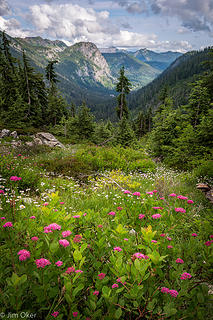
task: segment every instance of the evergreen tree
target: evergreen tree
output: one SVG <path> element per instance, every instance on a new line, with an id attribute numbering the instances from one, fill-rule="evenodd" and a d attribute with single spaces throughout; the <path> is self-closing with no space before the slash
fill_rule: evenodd
<path id="1" fill-rule="evenodd" d="M 46 70 L 46 77 L 49 83 L 48 94 L 48 106 L 46 112 L 46 118 L 47 120 L 50 124 L 55 125 L 60 121 L 63 116 L 67 114 L 67 105 L 64 99 L 59 93 L 56 84 L 58 81 L 54 67 L 54 65 L 58 62 L 55 60 L 53 61 L 49 61 L 47 66 L 45 70 Z"/>
<path id="2" fill-rule="evenodd" d="M 118 79 L 118 82 L 116 86 L 116 91 L 120 93 L 117 98 L 117 107 L 116 109 L 119 120 L 123 120 L 122 119 L 124 115 L 127 119 L 128 117 L 128 109 L 127 105 L 126 96 L 124 96 L 130 92 L 131 84 L 127 77 L 126 77 L 124 73 L 125 73 L 124 67 L 123 66 L 120 70 L 120 75 Z"/>
<path id="3" fill-rule="evenodd" d="M 124 115 L 121 120 L 119 122 L 117 134 L 117 143 L 121 144 L 123 146 L 131 146 L 136 140 L 134 132 L 128 120 Z"/>
<path id="4" fill-rule="evenodd" d="M 84 139 L 88 139 L 88 140 L 92 138 L 92 134 L 94 133 L 95 124 L 94 121 L 94 117 L 91 113 L 89 108 L 86 105 L 84 101 L 81 107 L 80 105 L 77 118 L 78 118 L 78 131 L 79 137 Z"/>
<path id="5" fill-rule="evenodd" d="M 189 97 L 189 102 L 187 106 L 186 105 L 186 109 L 188 116 L 189 120 L 193 127 L 195 127 L 200 123 L 202 116 L 204 116 L 208 111 L 210 104 L 210 97 L 208 91 L 208 90 L 204 85 L 203 80 L 199 80 L 192 84 L 194 85 L 193 86 Z"/>

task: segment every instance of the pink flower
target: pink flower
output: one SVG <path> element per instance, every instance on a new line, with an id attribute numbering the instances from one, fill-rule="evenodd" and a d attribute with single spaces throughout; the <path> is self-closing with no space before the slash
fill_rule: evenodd
<path id="1" fill-rule="evenodd" d="M 60 241 L 59 239 L 59 244 L 63 246 L 64 247 L 66 247 L 70 245 L 69 241 L 68 241 L 65 239 L 61 239 Z"/>
<path id="2" fill-rule="evenodd" d="M 31 240 L 33 241 L 37 241 L 39 238 L 35 236 L 36 237 L 32 237 Z"/>
<path id="3" fill-rule="evenodd" d="M 75 215 L 71 218 L 78 218 L 76 219 L 80 218 L 80 215 Z"/>
<path id="4" fill-rule="evenodd" d="M 65 204 L 63 203 L 65 202 L 60 202 L 61 205 Z"/>
<path id="5" fill-rule="evenodd" d="M 181 195 L 180 195 L 176 197 L 179 199 L 186 200 L 189 198 Z"/>
<path id="6" fill-rule="evenodd" d="M 153 209 L 158 210 L 163 210 L 163 208 L 161 207 L 152 207 Z"/>
<path id="7" fill-rule="evenodd" d="M 210 238 L 213 238 L 213 235 L 210 235 Z"/>
<path id="8" fill-rule="evenodd" d="M 5 220 L 7 218 L 3 217 L 0 217 L 0 220 Z"/>
<path id="9" fill-rule="evenodd" d="M 175 211 L 178 212 L 185 213 L 187 211 L 183 208 L 175 208 Z"/>
<path id="10" fill-rule="evenodd" d="M 211 241 L 206 241 L 204 244 L 204 245 L 209 246 L 210 246 L 213 241 L 213 240 L 209 240 Z"/>
<path id="11" fill-rule="evenodd" d="M 83 216 L 86 216 L 87 214 L 88 213 L 84 213 Z"/>
<path id="12" fill-rule="evenodd" d="M 113 212 L 109 212 L 108 215 L 116 216 L 115 215 L 116 213 L 112 211 Z"/>
<path id="13" fill-rule="evenodd" d="M 180 279 L 185 280 L 186 279 L 190 279 L 192 277 L 191 274 L 185 272 L 181 275 Z"/>
<path id="14" fill-rule="evenodd" d="M 51 315 L 56 318 L 59 314 L 59 313 L 60 312 L 56 311 L 51 314 Z"/>
<path id="15" fill-rule="evenodd" d="M 53 231 L 56 230 L 61 230 L 61 226 L 55 223 L 53 223 L 49 225 L 45 227 L 44 228 L 44 233 L 48 233 Z"/>
<path id="16" fill-rule="evenodd" d="M 195 237 L 199 236 L 195 233 L 192 233 L 193 238 L 194 237 Z"/>
<path id="17" fill-rule="evenodd" d="M 93 296 L 94 295 L 98 296 L 99 294 L 99 290 L 98 292 L 97 290 L 93 292 Z"/>
<path id="18" fill-rule="evenodd" d="M 117 210 L 122 210 L 124 208 L 120 207 L 117 207 Z"/>
<path id="19" fill-rule="evenodd" d="M 167 247 L 168 249 L 172 249 L 174 247 L 172 245 L 168 245 Z"/>
<path id="20" fill-rule="evenodd" d="M 126 283 L 125 281 L 124 284 L 121 280 L 120 276 L 118 279 L 116 279 L 117 282 L 122 284 L 125 285 Z"/>
<path id="21" fill-rule="evenodd" d="M 44 206 L 48 206 L 49 204 L 50 203 L 46 202 L 42 205 Z"/>
<path id="22" fill-rule="evenodd" d="M 137 196 L 141 196 L 140 192 L 134 192 L 133 195 Z"/>
<path id="23" fill-rule="evenodd" d="M 74 239 L 72 240 L 76 243 L 79 243 L 81 241 L 82 237 L 81 235 L 75 235 Z"/>
<path id="24" fill-rule="evenodd" d="M 59 260 L 59 262 L 58 260 L 55 264 L 59 267 L 63 265 L 63 262 Z"/>
<path id="25" fill-rule="evenodd" d="M 152 243 L 157 243 L 157 241 L 155 240 L 151 240 Z"/>
<path id="26" fill-rule="evenodd" d="M 69 230 L 65 231 L 62 232 L 62 237 L 65 238 L 71 235 L 73 233 Z"/>
<path id="27" fill-rule="evenodd" d="M 178 263 L 183 264 L 184 262 L 181 258 L 177 258 L 179 259 L 176 259 L 176 263 Z"/>
<path id="28" fill-rule="evenodd" d="M 156 214 L 152 215 L 152 218 L 155 219 L 161 218 L 161 214 Z"/>
<path id="29" fill-rule="evenodd" d="M 139 219 L 143 219 L 145 216 L 145 214 L 139 214 Z"/>
<path id="30" fill-rule="evenodd" d="M 132 193 L 128 190 L 126 190 L 125 189 L 124 194 L 130 194 Z"/>
<path id="31" fill-rule="evenodd" d="M 164 234 L 160 234 L 161 237 L 165 237 L 167 235 L 163 233 Z"/>
<path id="32" fill-rule="evenodd" d="M 163 287 L 161 289 L 162 294 L 163 293 L 169 293 L 169 288 Z"/>
<path id="33" fill-rule="evenodd" d="M 170 241 L 173 239 L 171 237 L 167 237 L 167 240 Z"/>
<path id="34" fill-rule="evenodd" d="M 146 192 L 146 194 L 153 195 L 153 191 L 149 191 L 151 192 Z"/>
<path id="35" fill-rule="evenodd" d="M 64 272 L 68 274 L 75 272 L 75 268 L 73 267 L 68 267 L 68 269 Z"/>
<path id="36" fill-rule="evenodd" d="M 112 286 L 112 288 L 117 288 L 118 286 L 118 284 L 114 283 Z"/>
<path id="37" fill-rule="evenodd" d="M 139 252 L 135 253 L 133 255 L 134 258 L 141 259 L 147 259 L 145 260 L 149 259 L 149 257 Z"/>
<path id="38" fill-rule="evenodd" d="M 4 190 L 0 189 L 0 194 L 4 194 Z"/>
<path id="39" fill-rule="evenodd" d="M 96 227 L 100 228 L 103 228 L 103 225 L 99 225 Z"/>
<path id="40" fill-rule="evenodd" d="M 177 297 L 178 293 L 176 290 L 169 290 L 168 294 L 169 293 L 172 297 Z"/>
<path id="41" fill-rule="evenodd" d="M 174 193 L 169 194 L 170 197 L 176 197 L 176 194 Z"/>
<path id="42" fill-rule="evenodd" d="M 105 278 L 106 274 L 105 273 L 102 273 L 98 274 L 99 279 L 101 279 L 101 280 Z"/>
<path id="43" fill-rule="evenodd" d="M 157 190 L 153 190 L 153 193 L 157 193 L 158 191 Z"/>
<path id="44" fill-rule="evenodd" d="M 75 273 L 83 273 L 83 271 L 81 270 L 75 270 Z"/>
<path id="45" fill-rule="evenodd" d="M 30 219 L 35 219 L 36 217 L 35 216 L 31 216 Z"/>
<path id="46" fill-rule="evenodd" d="M 187 200 L 188 205 L 189 204 L 193 204 L 195 202 L 192 200 Z"/>
<path id="47" fill-rule="evenodd" d="M 117 251 L 119 252 L 123 250 L 119 247 L 114 247 L 114 252 Z"/>
<path id="48" fill-rule="evenodd" d="M 77 317 L 78 316 L 78 312 L 73 312 L 73 317 Z"/>
<path id="49" fill-rule="evenodd" d="M 13 227 L 13 226 L 12 222 L 6 222 L 3 226 L 4 228 L 9 227 Z"/>
<path id="50" fill-rule="evenodd" d="M 18 181 L 23 179 L 20 177 L 15 176 L 11 176 L 10 179 L 12 181 Z"/>
<path id="51" fill-rule="evenodd" d="M 35 262 L 37 266 L 37 268 L 44 268 L 46 266 L 51 264 L 52 263 L 48 260 L 43 258 L 39 259 L 38 258 Z"/>
<path id="52" fill-rule="evenodd" d="M 160 197 L 160 200 L 164 200 L 165 198 L 164 197 Z"/>
<path id="53" fill-rule="evenodd" d="M 129 239 L 128 238 L 124 238 L 124 241 L 128 241 Z"/>

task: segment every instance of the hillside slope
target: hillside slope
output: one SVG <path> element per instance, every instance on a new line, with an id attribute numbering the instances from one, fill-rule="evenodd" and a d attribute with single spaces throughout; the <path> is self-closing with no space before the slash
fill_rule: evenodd
<path id="1" fill-rule="evenodd" d="M 158 105 L 158 100 L 159 94 L 164 87 L 167 86 L 170 94 L 173 98 L 175 106 L 186 103 L 190 89 L 190 83 L 194 81 L 203 73 L 208 70 L 208 66 L 203 63 L 209 59 L 208 52 L 209 54 L 209 49 L 207 48 L 201 51 L 195 51 L 189 52 L 176 59 L 170 66 L 168 69 L 167 69 L 154 80 L 145 87 L 137 91 L 130 94 L 128 98 L 129 107 L 135 113 L 141 109 L 145 109 L 150 106 L 153 108 Z"/>

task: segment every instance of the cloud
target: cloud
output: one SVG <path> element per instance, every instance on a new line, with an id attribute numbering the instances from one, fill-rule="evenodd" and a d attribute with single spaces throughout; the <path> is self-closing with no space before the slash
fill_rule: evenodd
<path id="1" fill-rule="evenodd" d="M 184 27 L 195 32 L 198 31 L 206 31 L 211 32 L 213 29 L 213 0 L 150 0 L 141 0 L 133 3 L 129 0 L 125 1 L 117 0 L 120 6 L 125 8 L 129 13 L 136 13 L 140 14 L 145 12 L 169 17 L 177 17 L 181 22 L 183 27 Z"/>
<path id="2" fill-rule="evenodd" d="M 10 14 L 11 12 L 10 8 L 7 2 L 5 1 L 7 0 L 0 0 L 0 16 L 4 16 Z"/>
<path id="3" fill-rule="evenodd" d="M 22 28 L 19 21 L 17 19 L 13 18 L 9 19 L 5 19 L 2 17 L 0 17 L 0 30 L 4 31 L 5 30 L 10 36 L 15 37 L 26 37 L 31 35 L 31 32 L 28 30 L 26 30 L 22 29 Z"/>
<path id="4" fill-rule="evenodd" d="M 133 14 L 137 13 L 141 13 L 147 10 L 145 3 L 141 2 L 143 3 L 134 2 L 134 3 L 127 5 L 126 9 L 129 13 L 133 13 Z"/>
<path id="5" fill-rule="evenodd" d="M 184 52 L 192 48 L 188 42 L 158 41 L 156 34 L 145 34 L 137 32 L 133 32 L 125 29 L 129 29 L 128 21 L 122 21 L 118 24 L 125 23 L 125 25 L 121 29 L 116 25 L 112 23 L 108 10 L 96 11 L 91 8 L 85 8 L 75 4 L 59 4 L 55 3 L 47 4 L 34 5 L 29 8 L 30 12 L 25 15 L 26 19 L 31 22 L 32 30 L 26 30 L 22 28 L 19 22 L 15 19 L 5 19 L 0 16 L 0 29 L 6 30 L 6 32 L 12 36 L 21 37 L 41 35 L 46 38 L 57 39 L 64 41 L 68 45 L 69 45 L 82 41 L 89 41 L 94 43 L 99 47 L 109 47 L 113 46 L 125 48 L 142 48 L 146 47 L 153 50 L 163 51 L 168 50 L 176 50 Z"/>

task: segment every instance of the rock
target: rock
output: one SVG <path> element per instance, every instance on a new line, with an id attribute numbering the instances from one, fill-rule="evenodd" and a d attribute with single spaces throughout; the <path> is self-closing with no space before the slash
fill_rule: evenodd
<path id="1" fill-rule="evenodd" d="M 26 144 L 24 145 L 30 146 L 28 147 L 33 147 L 34 145 L 34 143 L 29 141 L 24 143 Z"/>
<path id="2" fill-rule="evenodd" d="M 202 183 L 200 183 L 196 185 L 197 189 L 202 190 L 200 191 L 204 192 L 206 198 L 212 203 L 213 203 L 213 190 L 209 185 Z"/>
<path id="3" fill-rule="evenodd" d="M 56 139 L 52 134 L 43 132 L 39 132 L 41 133 L 37 133 L 34 138 L 34 142 L 38 144 L 46 145 L 50 147 L 56 147 L 65 148 L 65 146 Z M 41 144 L 40 142 L 41 140 Z"/>
<path id="4" fill-rule="evenodd" d="M 43 144 L 41 139 L 37 138 L 33 138 L 35 139 L 33 140 L 36 145 L 42 145 Z"/>
<path id="5" fill-rule="evenodd" d="M 15 139 L 19 138 L 18 137 L 18 135 L 16 131 L 14 131 L 10 133 L 10 137 L 11 136 Z"/>
<path id="6" fill-rule="evenodd" d="M 9 132 L 11 131 L 7 129 L 3 129 L 0 134 L 0 138 L 2 138 L 9 137 L 11 132 Z"/>
<path id="7" fill-rule="evenodd" d="M 13 140 L 11 143 L 11 145 L 13 148 L 20 147 L 22 144 L 22 142 L 18 140 L 18 141 Z"/>

